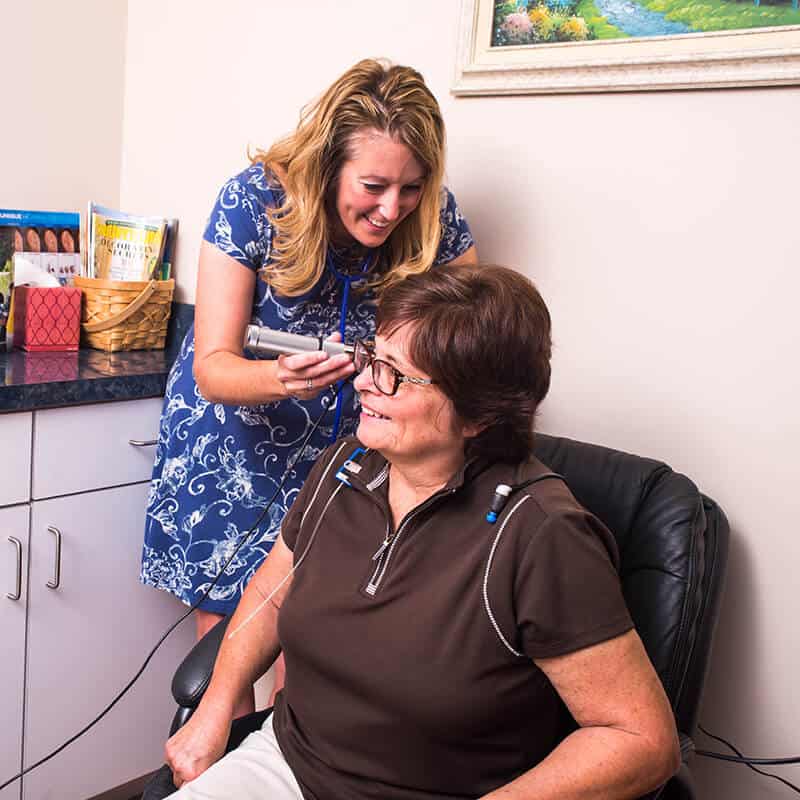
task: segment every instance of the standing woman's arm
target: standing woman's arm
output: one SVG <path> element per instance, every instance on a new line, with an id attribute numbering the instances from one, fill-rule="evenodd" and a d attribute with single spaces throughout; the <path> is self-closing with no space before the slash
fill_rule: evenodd
<path id="1" fill-rule="evenodd" d="M 201 246 L 199 265 L 195 317 L 195 351 L 194 376 L 203 397 L 211 402 L 250 406 L 285 399 L 290 393 L 308 399 L 329 385 L 349 376 L 353 370 L 351 358 L 344 354 L 330 358 L 323 352 L 283 357 L 278 360 L 250 360 L 243 357 L 242 350 L 245 328 L 250 321 L 256 280 L 260 280 L 258 274 L 205 240 Z M 308 377 L 312 379 L 315 389 L 310 393 L 305 388 Z"/>

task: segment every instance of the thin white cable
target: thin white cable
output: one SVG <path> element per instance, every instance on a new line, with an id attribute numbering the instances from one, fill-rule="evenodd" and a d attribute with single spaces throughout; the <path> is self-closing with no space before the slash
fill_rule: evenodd
<path id="1" fill-rule="evenodd" d="M 324 507 L 315 527 L 301 556 L 284 577 L 269 594 L 234 630 L 226 635 L 226 639 L 231 639 L 257 616 L 286 582 L 300 566 L 309 551 L 318 529 L 330 504 L 344 485 L 343 483 L 339 483 Z M 339 447 L 322 474 L 317 487 L 307 508 L 303 515 L 300 527 L 302 531 L 302 525 L 315 502 L 327 475 L 345 445 L 344 441 Z"/>
<path id="2" fill-rule="evenodd" d="M 524 495 L 512 508 L 504 520 L 495 538 L 490 552 L 485 571 L 483 585 L 483 596 L 485 608 L 489 619 L 494 629 L 502 643 L 512 654 L 518 657 L 526 657 L 525 654 L 518 651 L 511 645 L 502 632 L 491 609 L 488 596 L 488 581 L 493 558 L 501 536 L 506 526 L 517 509 L 525 502 L 530 499 L 530 495 Z"/>

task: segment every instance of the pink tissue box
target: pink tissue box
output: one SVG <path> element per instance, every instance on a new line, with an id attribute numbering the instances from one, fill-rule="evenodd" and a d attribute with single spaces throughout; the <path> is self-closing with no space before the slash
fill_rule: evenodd
<path id="1" fill-rule="evenodd" d="M 81 291 L 78 287 L 41 287 L 19 286 L 14 291 L 14 345 L 29 351 L 65 351 L 78 350 L 80 337 Z"/>

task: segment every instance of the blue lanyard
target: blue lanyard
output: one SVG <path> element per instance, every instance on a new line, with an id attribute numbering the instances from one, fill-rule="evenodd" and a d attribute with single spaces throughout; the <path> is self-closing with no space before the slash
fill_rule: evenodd
<path id="1" fill-rule="evenodd" d="M 342 303 L 341 301 L 339 331 L 344 342 L 345 338 L 348 307 L 352 277 L 337 270 L 329 249 L 326 258 L 326 264 L 337 279 L 343 281 Z M 335 418 L 331 436 L 331 442 L 335 441 L 338 435 L 341 424 L 342 408 L 342 402 L 341 391 L 345 380 L 340 380 L 337 384 L 337 394 Z M 373 253 L 370 249 L 361 264 L 359 271 L 362 276 L 367 272 L 371 263 Z"/>

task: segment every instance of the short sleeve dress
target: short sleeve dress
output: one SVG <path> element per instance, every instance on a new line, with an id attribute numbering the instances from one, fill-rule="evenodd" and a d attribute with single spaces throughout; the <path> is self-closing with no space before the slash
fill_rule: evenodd
<path id="1" fill-rule="evenodd" d="M 207 402 L 201 395 L 193 377 L 194 328 L 189 329 L 168 378 L 147 508 L 140 581 L 172 593 L 189 605 L 200 599 L 277 490 L 270 510 L 199 606 L 210 612 L 231 614 L 248 582 L 269 551 L 280 530 L 280 524 L 318 455 L 337 437 L 354 433 L 360 406 L 351 382 L 345 382 L 335 405 L 326 393 L 310 401 L 291 399 L 249 407 Z M 300 334 L 322 336 L 343 329 L 345 341 L 375 337 L 375 306 L 372 291 L 356 292 L 358 277 L 349 275 L 331 250 L 322 279 L 307 293 L 299 297 L 277 297 L 263 279 L 256 280 L 251 322 Z M 273 230 L 265 211 L 283 202 L 281 185 L 257 163 L 227 181 L 218 195 L 203 238 L 255 272 L 270 262 Z M 451 192 L 444 189 L 441 208 L 442 235 L 436 264 L 451 262 L 475 243 Z M 333 405 L 294 464 L 283 486 L 278 490 L 282 476 L 311 427 L 327 405 Z"/>

